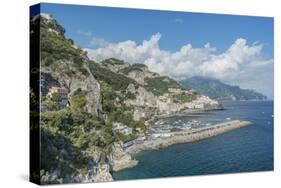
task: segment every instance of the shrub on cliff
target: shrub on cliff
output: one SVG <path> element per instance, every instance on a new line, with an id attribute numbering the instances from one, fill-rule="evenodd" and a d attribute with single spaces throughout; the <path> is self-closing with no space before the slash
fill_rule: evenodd
<path id="1" fill-rule="evenodd" d="M 104 82 L 111 86 L 113 90 L 117 90 L 122 91 L 126 90 L 129 84 L 131 83 L 135 84 L 137 83 L 133 80 L 121 74 L 116 73 L 109 70 L 103 67 L 97 63 L 93 62 L 91 62 L 90 65 L 90 70 L 97 80 Z"/>
<path id="2" fill-rule="evenodd" d="M 181 87 L 176 81 L 169 78 L 170 77 L 160 76 L 162 77 L 149 78 L 145 78 L 145 88 L 149 91 L 153 93 L 155 95 L 159 96 L 169 92 L 169 88 L 176 88 L 180 89 Z"/>

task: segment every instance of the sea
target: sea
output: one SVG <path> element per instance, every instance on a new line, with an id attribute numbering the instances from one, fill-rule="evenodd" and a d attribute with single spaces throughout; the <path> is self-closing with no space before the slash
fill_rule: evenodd
<path id="1" fill-rule="evenodd" d="M 164 119 L 169 123 L 176 121 L 184 122 L 192 120 L 213 124 L 221 121 L 238 119 L 251 121 L 253 124 L 249 126 L 231 131 L 218 136 L 191 143 L 173 145 L 164 149 L 143 151 L 134 156 L 139 162 L 136 167 L 113 173 L 114 180 L 125 180 L 151 178 L 174 177 L 183 176 L 204 175 L 213 174 L 234 173 L 264 171 L 272 171 L 274 167 L 273 135 L 274 131 L 274 124 L 273 101 L 238 101 L 232 102 L 228 102 L 221 102 L 226 110 L 212 111 L 204 113 L 199 113 L 192 116 L 176 116 Z"/>

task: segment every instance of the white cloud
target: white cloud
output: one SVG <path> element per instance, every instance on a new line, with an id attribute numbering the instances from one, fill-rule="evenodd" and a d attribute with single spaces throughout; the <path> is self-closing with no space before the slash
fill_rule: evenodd
<path id="1" fill-rule="evenodd" d="M 113 57 L 121 59 L 130 63 L 143 63 L 147 65 L 151 71 L 157 72 L 163 75 L 167 75 L 178 79 L 182 79 L 194 76 L 204 76 L 219 79 L 225 82 L 234 83 L 238 80 L 240 75 L 244 75 L 243 83 L 237 83 L 242 85 L 246 85 L 247 79 L 252 83 L 252 89 L 257 89 L 257 88 L 251 79 L 254 77 L 255 72 L 261 73 L 265 67 L 273 67 L 273 59 L 264 59 L 262 56 L 262 51 L 263 45 L 258 43 L 253 43 L 252 45 L 248 45 L 246 39 L 238 38 L 225 52 L 218 54 L 215 48 L 208 43 L 206 43 L 202 48 L 193 48 L 191 44 L 183 45 L 178 51 L 174 52 L 160 49 L 159 42 L 161 38 L 161 33 L 157 33 L 148 40 L 144 40 L 141 44 L 137 44 L 136 42 L 131 40 L 115 43 L 109 43 L 105 41 L 100 42 L 107 44 L 95 49 L 85 49 L 88 53 L 89 58 L 93 60 L 98 61 Z M 273 82 L 272 78 L 270 77 L 267 82 Z M 98 44 L 100 41 L 96 40 Z M 259 84 L 259 90 L 261 88 Z"/>

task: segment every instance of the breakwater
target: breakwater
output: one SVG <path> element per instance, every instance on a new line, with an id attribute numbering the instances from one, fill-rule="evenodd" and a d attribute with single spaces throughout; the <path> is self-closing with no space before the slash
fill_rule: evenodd
<path id="1" fill-rule="evenodd" d="M 126 152 L 132 154 L 134 154 L 139 152 L 143 150 L 152 149 L 158 149 L 170 146 L 176 144 L 186 143 L 193 142 L 201 140 L 220 135 L 227 132 L 240 128 L 245 127 L 251 124 L 252 123 L 248 121 L 234 120 L 233 121 L 229 121 L 199 128 L 192 129 L 184 131 L 173 132 L 165 133 L 155 133 L 150 135 L 144 142 L 137 144 L 130 146 L 132 147 L 126 148 Z"/>

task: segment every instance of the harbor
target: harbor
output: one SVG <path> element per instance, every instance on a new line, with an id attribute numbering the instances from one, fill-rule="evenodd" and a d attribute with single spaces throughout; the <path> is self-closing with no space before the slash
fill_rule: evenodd
<path id="1" fill-rule="evenodd" d="M 149 138 L 146 139 L 146 147 L 139 145 L 133 147 L 129 150 L 135 160 L 139 161 L 139 164 L 131 168 L 113 173 L 113 178 L 117 180 L 130 179 L 140 179 L 152 177 L 156 178 L 165 176 L 171 176 L 176 177 L 186 175 L 201 175 L 204 171 L 204 175 L 209 174 L 215 174 L 224 172 L 231 173 L 273 170 L 273 139 L 272 135 L 273 131 L 273 113 L 272 102 L 265 101 L 261 102 L 253 101 L 236 102 L 224 102 L 223 104 L 227 110 L 217 111 L 194 117 L 179 116 L 167 119 L 162 123 L 163 127 L 165 123 L 172 123 L 181 120 L 177 125 L 191 121 L 196 120 L 203 126 L 213 126 L 236 120 L 246 123 L 245 119 L 252 124 L 242 126 L 236 123 L 227 126 L 230 130 L 225 130 L 225 126 L 216 130 L 216 136 L 213 131 L 209 131 L 211 135 L 204 134 L 205 138 L 202 137 L 198 140 L 199 135 L 203 136 L 203 133 L 194 135 L 193 139 L 187 140 L 188 136 L 179 136 L 183 140 L 177 140 L 176 136 L 155 139 L 148 142 Z M 169 140 L 169 143 L 176 143 L 171 145 L 166 144 L 165 140 Z M 154 141 L 155 145 L 149 147 L 149 143 L 153 144 Z M 145 150 L 137 151 L 138 147 Z M 138 153 L 133 154 L 134 149 Z M 158 146 L 162 143 L 162 147 Z M 190 129 L 185 131 L 192 131 Z"/>
<path id="2" fill-rule="evenodd" d="M 158 126 L 157 129 L 153 128 L 150 133 L 145 140 L 142 140 L 137 142 L 133 142 L 128 146 L 125 142 L 126 147 L 123 148 L 127 153 L 134 154 L 139 152 L 143 150 L 152 149 L 157 149 L 167 147 L 176 144 L 184 143 L 188 143 L 197 141 L 220 135 L 227 132 L 247 126 L 253 124 L 249 121 L 235 120 L 230 120 L 232 121 L 227 121 L 219 123 L 212 125 L 207 125 L 203 126 L 197 121 L 191 121 L 191 123 L 183 125 L 177 129 L 174 129 L 171 125 L 169 130 L 169 128 L 161 129 Z M 161 125 L 161 123 L 158 124 Z"/>

